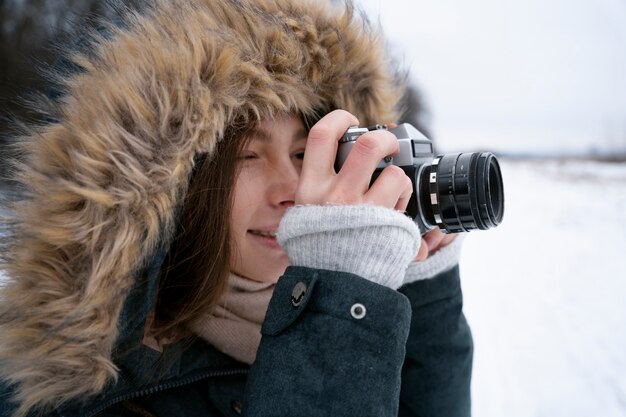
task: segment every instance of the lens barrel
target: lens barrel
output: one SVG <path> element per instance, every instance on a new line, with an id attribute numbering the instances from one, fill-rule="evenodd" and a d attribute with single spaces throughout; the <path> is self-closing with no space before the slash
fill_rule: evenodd
<path id="1" fill-rule="evenodd" d="M 450 233 L 466 232 L 475 229 L 485 230 L 498 226 L 502 220 L 504 212 L 504 195 L 501 171 L 495 155 L 489 152 L 475 153 L 442 154 L 432 161 L 431 165 L 424 167 L 420 174 L 418 196 L 422 216 L 424 221 L 432 226 L 437 226 L 445 232 Z"/>

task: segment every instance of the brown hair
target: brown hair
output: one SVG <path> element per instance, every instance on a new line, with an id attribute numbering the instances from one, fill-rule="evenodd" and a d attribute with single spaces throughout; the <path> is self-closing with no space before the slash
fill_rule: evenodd
<path id="1" fill-rule="evenodd" d="M 226 129 L 224 136 L 217 144 L 212 156 L 204 155 L 198 156 L 187 194 L 178 216 L 177 229 L 168 254 L 161 269 L 153 324 L 151 330 L 157 339 L 165 337 L 182 336 L 186 334 L 188 325 L 200 316 L 212 310 L 225 290 L 230 269 L 230 260 L 232 249 L 229 244 L 230 240 L 230 220 L 234 186 L 237 174 L 237 157 L 249 138 L 249 133 L 255 126 L 238 122 Z"/>

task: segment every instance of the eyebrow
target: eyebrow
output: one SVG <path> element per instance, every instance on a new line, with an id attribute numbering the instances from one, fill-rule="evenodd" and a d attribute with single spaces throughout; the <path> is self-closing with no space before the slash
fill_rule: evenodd
<path id="1" fill-rule="evenodd" d="M 254 128 L 249 133 L 250 137 L 263 143 L 267 143 L 272 142 L 273 139 L 271 134 L 265 130 L 260 128 Z M 306 130 L 302 128 L 296 131 L 292 137 L 292 142 L 303 139 L 307 139 L 308 136 Z"/>

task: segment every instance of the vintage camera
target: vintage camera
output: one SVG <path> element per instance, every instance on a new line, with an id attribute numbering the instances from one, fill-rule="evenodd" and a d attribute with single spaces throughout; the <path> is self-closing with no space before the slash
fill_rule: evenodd
<path id="1" fill-rule="evenodd" d="M 467 232 L 476 229 L 485 230 L 498 226 L 502 221 L 504 210 L 504 195 L 502 177 L 499 164 L 494 154 L 489 152 L 455 153 L 434 156 L 432 141 L 407 122 L 396 127 L 388 129 L 384 124 L 366 128 L 355 127 L 348 129 L 339 142 L 337 158 L 335 164 L 337 171 L 341 168 L 357 138 L 368 131 L 380 129 L 388 130 L 396 136 L 401 149 L 397 155 L 384 158 L 377 167 L 370 184 L 374 182 L 386 166 L 395 165 L 403 169 L 412 181 L 414 190 L 406 210 L 407 215 L 411 217 L 418 226 L 423 234 L 437 226 L 445 233 Z"/>

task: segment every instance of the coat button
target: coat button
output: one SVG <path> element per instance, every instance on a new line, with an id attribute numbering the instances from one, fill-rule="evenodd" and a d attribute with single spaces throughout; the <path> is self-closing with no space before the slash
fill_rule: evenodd
<path id="1" fill-rule="evenodd" d="M 306 293 L 307 287 L 305 283 L 303 282 L 298 282 L 294 287 L 292 292 L 291 299 L 292 304 L 294 307 L 298 307 L 301 303 Z"/>
<path id="2" fill-rule="evenodd" d="M 366 313 L 366 309 L 364 305 L 360 303 L 355 303 L 351 308 L 350 312 L 353 318 L 357 319 L 361 319 L 365 317 Z"/>
<path id="3" fill-rule="evenodd" d="M 242 402 L 238 400 L 233 400 L 231 403 L 231 407 L 233 411 L 237 414 L 241 414 L 242 410 Z"/>

